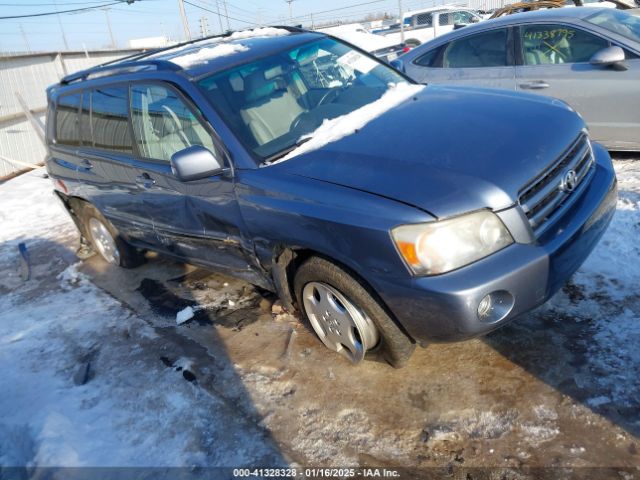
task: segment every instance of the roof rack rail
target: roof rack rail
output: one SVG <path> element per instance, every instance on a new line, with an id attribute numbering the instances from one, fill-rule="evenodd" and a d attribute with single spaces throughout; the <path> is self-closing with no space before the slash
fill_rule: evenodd
<path id="1" fill-rule="evenodd" d="M 96 68 L 119 64 L 122 62 L 128 62 L 140 59 L 163 52 L 184 46 L 218 38 L 225 38 L 231 36 L 235 31 L 228 31 L 222 34 L 211 35 L 178 43 L 170 46 L 152 49 L 125 57 L 106 62 L 92 68 Z M 293 32 L 302 32 L 306 30 L 299 27 L 275 25 L 269 28 L 275 28 L 284 29 Z"/>
<path id="2" fill-rule="evenodd" d="M 182 69 L 180 66 L 166 60 L 161 60 L 129 61 L 112 64 L 99 65 L 95 67 L 83 70 L 63 77 L 60 82 L 62 84 L 69 84 L 81 80 L 85 80 L 92 76 L 106 76 L 121 73 L 125 73 L 155 67 L 155 70 L 160 70 L 177 71 Z"/>
<path id="3" fill-rule="evenodd" d="M 130 61 L 139 59 L 184 46 L 191 44 L 216 38 L 220 38 L 230 35 L 228 34 L 218 34 L 199 38 L 174 44 L 169 46 L 152 49 L 125 57 L 100 64 L 99 67 L 113 65 L 125 61 Z"/>

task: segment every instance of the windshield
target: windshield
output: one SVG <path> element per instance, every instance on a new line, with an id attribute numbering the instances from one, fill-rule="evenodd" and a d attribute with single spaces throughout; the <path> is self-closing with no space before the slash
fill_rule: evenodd
<path id="1" fill-rule="evenodd" d="M 277 54 L 218 73 L 200 80 L 198 84 L 227 124 L 248 148 L 262 160 L 271 160 L 285 153 L 300 143 L 301 137 L 312 132 L 321 125 L 323 121 L 347 114 L 380 98 L 392 83 L 406 83 L 405 79 L 391 68 L 331 38 L 327 38 L 311 42 Z"/>
<path id="2" fill-rule="evenodd" d="M 603 9 L 603 10 L 584 19 L 586 21 L 637 42 L 640 42 L 640 18 L 631 15 L 620 10 L 612 9 Z"/>

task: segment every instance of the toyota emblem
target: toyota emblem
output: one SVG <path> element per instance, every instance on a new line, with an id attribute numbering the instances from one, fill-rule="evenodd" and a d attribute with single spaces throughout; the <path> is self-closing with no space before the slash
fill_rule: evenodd
<path id="1" fill-rule="evenodd" d="M 564 175 L 560 187 L 560 189 L 565 192 L 572 192 L 576 188 L 577 184 L 577 173 L 573 170 L 568 170 Z"/>

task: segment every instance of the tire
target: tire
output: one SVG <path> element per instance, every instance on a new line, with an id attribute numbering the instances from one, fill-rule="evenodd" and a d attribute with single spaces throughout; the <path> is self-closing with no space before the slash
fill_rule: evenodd
<path id="1" fill-rule="evenodd" d="M 393 320 L 365 285 L 342 268 L 323 258 L 311 257 L 297 269 L 294 281 L 294 288 L 299 307 L 304 319 L 327 348 L 342 354 L 354 363 L 358 363 L 366 356 L 379 356 L 395 368 L 401 368 L 406 364 L 415 349 L 415 345 Z M 343 328 L 348 321 L 352 322 L 350 328 Z M 355 341 L 355 346 L 351 345 L 348 337 Z M 357 347 L 359 341 L 361 348 Z"/>
<path id="2" fill-rule="evenodd" d="M 143 254 L 125 241 L 113 225 L 91 204 L 85 203 L 82 207 L 80 214 L 80 218 L 84 229 L 83 233 L 95 251 L 107 262 L 125 268 L 134 268 L 144 263 L 145 259 Z M 105 249 L 105 241 L 113 243 L 109 249 Z"/>
<path id="3" fill-rule="evenodd" d="M 416 39 L 411 38 L 407 40 L 406 39 L 405 44 L 408 45 L 412 46 L 412 48 L 414 48 L 420 45 L 421 45 L 421 43 L 420 41 Z"/>

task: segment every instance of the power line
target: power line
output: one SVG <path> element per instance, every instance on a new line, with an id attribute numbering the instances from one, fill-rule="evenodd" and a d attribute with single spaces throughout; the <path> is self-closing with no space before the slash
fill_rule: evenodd
<path id="1" fill-rule="evenodd" d="M 56 15 L 66 13 L 72 13 L 92 10 L 119 4 L 127 3 L 129 4 L 136 0 L 119 0 L 114 2 L 98 5 L 60 11 L 43 12 L 34 14 L 15 15 L 9 16 L 4 16 L 0 17 L 0 20 L 9 19 L 13 19 L 26 18 L 48 16 L 52 15 Z"/>
<path id="2" fill-rule="evenodd" d="M 31 3 L 27 4 L 21 3 L 0 3 L 0 6 L 23 7 L 26 8 L 44 6 L 56 6 L 56 2 L 51 3 Z M 85 5 L 90 4 L 101 3 L 105 0 L 86 0 L 81 2 L 65 2 L 66 5 Z"/>
<path id="3" fill-rule="evenodd" d="M 193 3 L 187 0 L 184 0 L 184 3 L 208 12 L 218 14 L 218 12 L 216 12 L 210 9 Z M 253 22 L 251 22 L 241 19 L 240 19 L 223 14 L 219 14 L 228 19 L 229 20 L 232 20 L 251 25 L 257 25 Z"/>
<path id="4" fill-rule="evenodd" d="M 389 0 L 373 0 L 371 1 L 349 5 L 350 6 L 341 7 L 323 11 L 313 12 L 308 13 L 292 17 L 291 19 L 302 19 L 307 18 L 311 15 L 320 15 L 326 13 L 332 13 L 338 11 L 345 10 L 353 8 L 360 6 L 373 4 L 380 3 L 389 2 Z M 275 21 L 270 23 L 276 23 Z"/>

